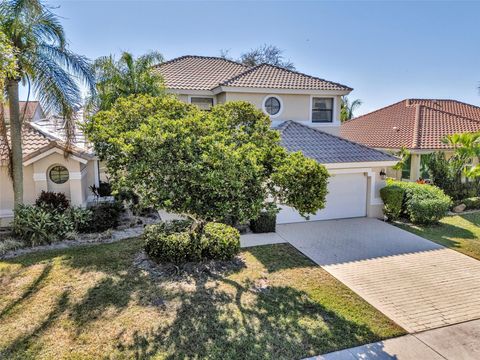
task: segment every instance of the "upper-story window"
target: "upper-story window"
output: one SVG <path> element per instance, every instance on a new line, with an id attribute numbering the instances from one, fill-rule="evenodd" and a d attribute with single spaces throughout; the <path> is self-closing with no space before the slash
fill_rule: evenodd
<path id="1" fill-rule="evenodd" d="M 312 97 L 312 122 L 333 122 L 333 102 L 334 104 L 333 98 L 328 98 Z"/>
<path id="2" fill-rule="evenodd" d="M 214 104 L 214 99 L 211 97 L 191 97 L 190 99 L 190 103 L 195 105 L 199 107 L 201 110 L 205 110 L 209 111 Z"/>
<path id="3" fill-rule="evenodd" d="M 280 114 L 282 110 L 282 102 L 280 98 L 276 96 L 268 96 L 264 99 L 263 106 L 263 110 L 272 117 L 277 117 L 275 116 L 281 115 Z"/>

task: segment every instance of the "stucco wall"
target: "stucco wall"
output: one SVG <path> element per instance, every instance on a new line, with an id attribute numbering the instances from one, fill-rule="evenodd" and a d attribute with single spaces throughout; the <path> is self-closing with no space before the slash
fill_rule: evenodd
<path id="1" fill-rule="evenodd" d="M 273 126 L 287 120 L 291 120 L 299 122 L 303 124 L 321 129 L 321 130 L 335 135 L 339 135 L 340 117 L 340 96 L 326 96 L 334 99 L 333 123 L 313 123 L 311 120 L 311 95 L 299 94 L 282 94 L 273 92 L 268 94 L 264 93 L 236 92 L 222 92 L 215 96 L 216 103 L 221 104 L 230 101 L 246 101 L 251 103 L 262 110 L 264 100 L 271 95 L 278 97 L 282 103 L 282 108 L 281 112 L 277 117 L 271 117 Z M 176 94 L 179 100 L 188 102 L 189 94 Z M 323 97 L 319 95 L 312 95 L 316 97 Z M 200 97 L 203 95 L 191 95 Z"/>
<path id="2" fill-rule="evenodd" d="M 89 187 L 95 183 L 94 161 L 90 161 L 85 165 L 71 158 L 65 158 L 62 154 L 54 153 L 46 157 L 41 159 L 30 165 L 24 167 L 24 202 L 27 204 L 33 204 L 42 190 L 62 191 L 69 197 L 73 205 L 78 206 L 84 205 L 90 193 Z M 0 226 L 6 225 L 11 220 L 13 205 L 13 187 L 8 175 L 6 166 L 1 166 L 0 171 Z M 50 168 L 55 165 L 61 165 L 66 167 L 69 171 L 69 180 L 64 184 L 65 190 L 64 192 L 61 187 L 52 189 L 48 174 Z"/>
<path id="3" fill-rule="evenodd" d="M 286 94 L 277 94 L 273 93 L 269 94 L 259 93 L 251 93 L 229 92 L 225 94 L 225 101 L 246 101 L 254 104 L 257 108 L 262 109 L 264 100 L 270 95 L 274 95 L 280 99 L 282 103 L 282 109 L 279 115 L 271 118 L 274 125 L 275 125 L 287 120 L 291 120 L 296 121 L 305 125 L 315 127 L 332 134 L 338 135 L 340 123 L 339 117 L 340 111 L 340 97 L 336 96 L 333 96 L 334 100 L 333 123 L 313 123 L 311 120 L 311 100 L 312 96 L 308 95 Z"/>

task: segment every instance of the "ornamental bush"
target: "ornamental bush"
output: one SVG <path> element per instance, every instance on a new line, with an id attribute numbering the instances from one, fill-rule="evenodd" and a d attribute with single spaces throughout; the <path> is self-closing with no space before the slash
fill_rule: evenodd
<path id="1" fill-rule="evenodd" d="M 86 231 L 91 232 L 100 232 L 117 227 L 119 223 L 119 219 L 123 208 L 122 204 L 116 201 L 110 202 L 99 203 L 89 208 L 92 213 L 90 224 L 86 227 Z"/>
<path id="2" fill-rule="evenodd" d="M 91 213 L 88 209 L 74 208 L 70 208 L 62 213 L 57 211 L 51 211 L 47 208 L 34 205 L 20 205 L 15 211 L 13 226 L 14 233 L 24 241 L 27 245 L 34 246 L 51 243 L 60 240 L 77 231 L 81 231 L 86 227 L 88 227 L 91 219 Z"/>
<path id="3" fill-rule="evenodd" d="M 469 198 L 464 199 L 458 203 L 460 203 L 466 204 L 465 205 L 467 210 L 471 210 L 480 209 L 480 197 L 471 197 Z"/>
<path id="4" fill-rule="evenodd" d="M 42 191 L 35 203 L 38 206 L 43 208 L 48 211 L 54 211 L 63 212 L 67 210 L 70 206 L 70 201 L 66 197 L 64 193 L 59 193 L 48 191 Z"/>
<path id="5" fill-rule="evenodd" d="M 152 258 L 157 261 L 179 263 L 194 261 L 215 259 L 216 260 L 228 260 L 232 258 L 239 252 L 240 246 L 240 235 L 237 229 L 221 223 L 207 223 L 200 232 L 190 230 L 191 221 L 171 221 L 148 226 L 144 233 L 145 244 L 144 248 L 146 253 Z"/>
<path id="6" fill-rule="evenodd" d="M 404 194 L 402 204 L 402 213 L 405 214 L 412 223 L 425 224 L 435 223 L 445 216 L 452 203 L 451 198 L 444 193 L 440 188 L 431 185 L 397 181 L 389 181 L 386 187 L 387 188 L 394 186 L 398 187 L 404 190 Z M 388 190 L 383 190 L 384 194 Z"/>
<path id="7" fill-rule="evenodd" d="M 257 219 L 250 220 L 250 229 L 255 233 L 262 233 L 275 232 L 276 228 L 276 213 L 264 211 L 259 215 Z"/>
<path id="8" fill-rule="evenodd" d="M 403 200 L 404 199 L 405 191 L 403 188 L 395 185 L 391 185 L 385 187 L 380 190 L 380 194 L 384 204 L 384 213 L 388 219 L 392 221 L 397 220 L 401 216 Z"/>
<path id="9" fill-rule="evenodd" d="M 211 223 L 206 224 L 203 230 L 200 243 L 201 249 L 201 256 L 203 259 L 230 260 L 240 251 L 240 234 L 238 230 L 228 225 L 220 223 Z"/>

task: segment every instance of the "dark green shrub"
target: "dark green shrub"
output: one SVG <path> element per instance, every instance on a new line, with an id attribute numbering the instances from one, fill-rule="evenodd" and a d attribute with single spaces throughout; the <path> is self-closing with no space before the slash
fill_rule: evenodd
<path id="1" fill-rule="evenodd" d="M 67 210 L 70 206 L 70 202 L 66 197 L 64 193 L 59 193 L 47 191 L 42 191 L 40 195 L 34 204 L 48 211 L 54 211 L 63 212 Z"/>
<path id="2" fill-rule="evenodd" d="M 201 256 L 201 252 L 199 248 L 198 242 L 189 231 L 173 232 L 172 231 L 175 226 L 170 227 L 169 222 L 147 226 L 144 233 L 145 244 L 144 248 L 146 253 L 152 258 L 157 261 L 166 262 L 180 263 L 199 260 Z M 195 246 L 195 241 L 198 244 Z"/>
<path id="3" fill-rule="evenodd" d="M 240 234 L 238 230 L 228 225 L 220 223 L 215 223 L 211 222 L 204 227 L 201 239 L 202 258 L 206 259 L 225 260 L 230 260 L 240 251 Z"/>
<path id="4" fill-rule="evenodd" d="M 262 212 L 257 219 L 254 219 L 250 221 L 250 227 L 253 233 L 262 233 L 275 232 L 276 228 L 276 214 L 272 212 Z"/>
<path id="5" fill-rule="evenodd" d="M 119 223 L 119 218 L 123 208 L 122 203 L 116 202 L 110 202 L 98 203 L 88 209 L 92 212 L 91 221 L 87 231 L 92 232 L 101 232 L 113 228 L 117 227 Z"/>
<path id="6" fill-rule="evenodd" d="M 240 248 L 240 234 L 234 227 L 220 223 L 207 223 L 203 228 L 200 234 L 191 231 L 190 227 L 191 221 L 171 221 L 148 226 L 144 232 L 145 244 L 144 248 L 147 254 L 156 261 L 180 263 L 185 262 L 211 259 L 220 260 L 226 260 L 230 259 L 237 254 Z"/>
<path id="7" fill-rule="evenodd" d="M 102 197 L 111 196 L 112 194 L 112 188 L 110 183 L 101 181 L 98 187 L 94 185 L 90 186 L 90 189 L 95 196 Z"/>
<path id="8" fill-rule="evenodd" d="M 388 185 L 380 190 L 380 194 L 382 199 L 384 203 L 384 213 L 388 219 L 392 221 L 396 220 L 401 216 L 403 200 L 404 200 L 405 191 L 403 188 L 396 185 Z"/>
<path id="9" fill-rule="evenodd" d="M 50 211 L 40 206 L 24 205 L 20 205 L 15 209 L 13 227 L 14 233 L 23 240 L 27 245 L 34 246 L 51 243 L 58 240 L 66 234 L 75 230 L 74 224 L 70 216 L 67 212 L 62 213 L 55 211 Z"/>
<path id="10" fill-rule="evenodd" d="M 462 203 L 466 205 L 466 209 L 469 210 L 471 210 L 480 209 L 480 197 L 473 197 L 464 199 L 463 200 L 458 202 L 460 204 Z"/>
<path id="11" fill-rule="evenodd" d="M 90 209 L 86 209 L 78 207 L 74 207 L 69 209 L 67 213 L 68 213 L 73 223 L 75 231 L 82 233 L 90 231 L 93 213 Z"/>
<path id="12" fill-rule="evenodd" d="M 405 192 L 402 204 L 402 212 L 414 223 L 428 224 L 437 222 L 445 216 L 452 203 L 451 199 L 438 187 L 426 184 L 420 184 L 411 182 L 389 181 L 387 186 L 396 186 L 402 188 Z"/>

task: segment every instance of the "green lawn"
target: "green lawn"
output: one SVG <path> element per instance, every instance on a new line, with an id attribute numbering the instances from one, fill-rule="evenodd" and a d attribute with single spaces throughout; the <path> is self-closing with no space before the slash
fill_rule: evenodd
<path id="1" fill-rule="evenodd" d="M 440 224 L 431 226 L 405 225 L 406 224 L 397 225 L 400 227 L 437 243 L 458 251 L 480 260 L 480 213 L 472 213 L 463 215 L 449 216 L 441 220 Z"/>
<path id="2" fill-rule="evenodd" d="M 289 245 L 284 244 L 251 248 L 242 252 L 235 266 L 219 272 L 173 271 L 171 267 L 161 267 L 155 276 L 133 264 L 141 249 L 141 239 L 129 239 L 118 243 L 44 252 L 0 262 L 0 358 L 17 359 L 49 359 L 150 358 L 283 359 L 299 358 L 332 351 L 403 334 L 403 330 Z"/>

